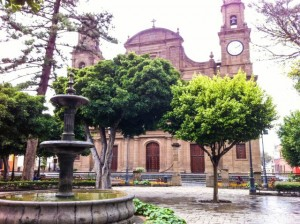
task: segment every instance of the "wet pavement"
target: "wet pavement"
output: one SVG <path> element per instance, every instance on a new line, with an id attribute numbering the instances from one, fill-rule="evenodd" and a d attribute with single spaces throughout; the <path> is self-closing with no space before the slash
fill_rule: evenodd
<path id="1" fill-rule="evenodd" d="M 159 206 L 172 208 L 178 216 L 185 219 L 188 224 L 263 224 L 300 224 L 300 197 L 291 197 L 267 195 L 249 195 L 249 190 L 237 189 L 219 189 L 219 199 L 224 200 L 230 200 L 232 203 L 221 203 L 217 204 L 209 203 L 204 203 L 201 201 L 212 200 L 213 190 L 214 189 L 203 186 L 183 186 L 179 187 L 113 187 L 117 190 L 122 190 L 134 195 L 143 201 L 159 205 Z"/>

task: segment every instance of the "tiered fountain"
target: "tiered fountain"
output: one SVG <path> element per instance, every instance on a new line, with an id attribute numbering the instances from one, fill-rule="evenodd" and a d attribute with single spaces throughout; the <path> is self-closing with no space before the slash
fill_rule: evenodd
<path id="1" fill-rule="evenodd" d="M 88 99 L 84 97 L 76 95 L 73 86 L 73 76 L 71 73 L 68 84 L 69 86 L 65 94 L 54 96 L 51 100 L 54 104 L 65 107 L 64 122 L 64 130 L 61 140 L 42 142 L 40 146 L 57 153 L 60 168 L 59 179 L 58 192 L 45 191 L 17 193 L 10 193 L 0 197 L 0 223 L 10 224 L 11 223 L 30 223 L 51 224 L 55 223 L 59 224 L 78 223 L 131 223 L 134 213 L 133 198 L 135 197 L 120 191 L 106 190 L 72 190 L 73 172 L 73 163 L 76 156 L 84 150 L 93 146 L 92 143 L 84 141 L 76 141 L 74 133 L 74 119 L 77 108 L 88 103 Z"/>

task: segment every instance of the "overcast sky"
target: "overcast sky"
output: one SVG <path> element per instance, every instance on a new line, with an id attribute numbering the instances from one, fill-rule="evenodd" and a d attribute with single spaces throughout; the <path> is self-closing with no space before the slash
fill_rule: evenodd
<path id="1" fill-rule="evenodd" d="M 215 56 L 215 60 L 219 60 L 221 55 L 219 43 L 218 33 L 222 24 L 222 15 L 220 11 L 223 0 L 157 0 L 146 1 L 140 0 L 89 0 L 88 2 L 81 0 L 82 3 L 80 9 L 88 11 L 101 11 L 105 10 L 114 14 L 113 24 L 115 28 L 109 33 L 118 39 L 118 44 L 112 44 L 101 41 L 101 51 L 106 59 L 110 59 L 120 53 L 125 53 L 124 44 L 128 38 L 143 30 L 148 29 L 152 27 L 152 20 L 156 19 L 155 26 L 165 28 L 176 32 L 178 27 L 180 34 L 184 40 L 183 46 L 188 57 L 195 61 L 207 61 L 211 51 Z M 291 79 L 286 78 L 287 68 L 274 62 L 266 61 L 260 61 L 266 56 L 253 47 L 251 50 L 251 59 L 253 63 L 254 74 L 258 76 L 258 83 L 266 92 L 272 96 L 276 105 L 281 119 L 292 111 L 300 108 L 300 97 L 293 88 Z M 247 25 L 252 28 L 251 37 L 253 43 L 261 43 L 260 35 L 254 28 L 254 24 L 259 16 L 246 6 L 251 0 L 243 0 L 246 7 L 245 13 Z M 269 135 L 264 136 L 265 150 L 272 151 L 275 145 L 279 144 L 279 140 L 276 136 L 275 131 L 270 131 Z M 7 48 L 0 44 L 0 57 Z M 76 43 L 78 37 L 73 35 L 69 42 Z M 0 81 L 4 79 L 0 75 Z"/>

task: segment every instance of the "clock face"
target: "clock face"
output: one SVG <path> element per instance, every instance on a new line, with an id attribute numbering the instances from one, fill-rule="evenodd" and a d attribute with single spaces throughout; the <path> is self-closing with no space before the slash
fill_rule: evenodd
<path id="1" fill-rule="evenodd" d="M 227 51 L 230 55 L 235 56 L 236 56 L 242 53 L 244 49 L 244 47 L 242 43 L 242 42 L 235 40 L 233 41 L 231 41 L 227 46 Z"/>

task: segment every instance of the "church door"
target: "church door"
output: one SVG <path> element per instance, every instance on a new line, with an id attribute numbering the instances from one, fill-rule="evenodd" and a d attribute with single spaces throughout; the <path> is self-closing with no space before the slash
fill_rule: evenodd
<path id="1" fill-rule="evenodd" d="M 115 172 L 117 171 L 118 163 L 118 147 L 119 146 L 115 145 L 113 147 L 113 154 L 111 168 L 111 172 Z"/>
<path id="2" fill-rule="evenodd" d="M 196 144 L 192 144 L 190 145 L 191 163 L 191 172 L 194 173 L 204 173 L 205 171 L 204 151 Z"/>
<path id="3" fill-rule="evenodd" d="M 152 142 L 152 143 L 147 144 L 146 149 L 146 166 L 147 172 L 159 172 L 160 166 L 160 158 L 159 145 L 156 143 Z"/>

